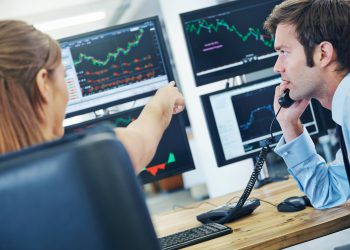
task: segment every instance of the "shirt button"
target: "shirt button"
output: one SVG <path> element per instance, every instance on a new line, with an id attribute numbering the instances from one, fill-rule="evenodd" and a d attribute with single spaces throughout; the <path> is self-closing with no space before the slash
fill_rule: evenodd
<path id="1" fill-rule="evenodd" d="M 285 157 L 288 156 L 289 153 L 288 152 L 284 152 L 283 154 Z"/>

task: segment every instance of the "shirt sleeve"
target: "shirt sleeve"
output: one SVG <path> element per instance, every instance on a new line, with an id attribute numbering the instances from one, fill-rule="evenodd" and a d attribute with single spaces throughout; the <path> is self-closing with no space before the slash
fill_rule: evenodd
<path id="1" fill-rule="evenodd" d="M 317 154 L 314 144 L 305 127 L 304 132 L 298 137 L 286 144 L 283 136 L 280 140 L 275 149 L 275 152 L 283 158 L 287 165 L 289 173 L 294 177 L 299 187 L 309 198 L 312 204 L 315 208 L 322 209 L 328 208 L 340 205 L 346 202 L 350 197 L 350 190 L 348 180 L 346 174 L 344 165 L 341 159 L 341 154 L 338 150 L 337 156 L 335 161 L 327 165 L 325 161 L 321 156 Z"/>

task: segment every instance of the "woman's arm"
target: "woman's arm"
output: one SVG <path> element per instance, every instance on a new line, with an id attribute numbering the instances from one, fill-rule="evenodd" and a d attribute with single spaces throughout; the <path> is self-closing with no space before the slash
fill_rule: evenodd
<path id="1" fill-rule="evenodd" d="M 171 121 L 172 115 L 181 112 L 184 108 L 184 99 L 182 95 L 175 86 L 173 82 L 168 85 L 159 89 L 146 105 L 137 119 L 132 122 L 125 128 L 116 128 L 115 130 L 118 138 L 123 144 L 128 152 L 137 173 L 151 161 L 155 153 L 160 140 L 165 130 Z"/>

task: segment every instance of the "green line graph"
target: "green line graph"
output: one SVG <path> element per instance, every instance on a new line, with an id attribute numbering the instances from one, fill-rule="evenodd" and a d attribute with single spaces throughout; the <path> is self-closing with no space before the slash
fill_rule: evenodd
<path id="1" fill-rule="evenodd" d="M 135 120 L 135 118 L 134 117 L 130 117 L 130 116 L 126 118 L 116 118 L 113 123 L 114 123 L 114 126 L 117 127 L 124 127 L 128 126 L 131 122 Z"/>
<path id="2" fill-rule="evenodd" d="M 103 66 L 107 65 L 110 61 L 113 58 L 115 62 L 117 58 L 120 54 L 127 55 L 132 49 L 133 48 L 138 46 L 145 30 L 141 28 L 136 36 L 134 41 L 130 42 L 129 41 L 126 47 L 127 48 L 117 48 L 113 53 L 111 52 L 107 54 L 105 59 L 101 60 L 97 59 L 92 56 L 85 55 L 84 53 L 80 53 L 78 59 L 74 61 L 74 65 L 77 65 L 83 62 L 84 60 L 92 63 L 93 65 L 98 66 Z"/>
<path id="3" fill-rule="evenodd" d="M 238 36 L 243 42 L 245 42 L 251 37 L 255 38 L 255 40 L 257 40 L 261 41 L 264 45 L 268 47 L 272 47 L 274 43 L 274 38 L 268 35 L 261 33 L 260 29 L 258 28 L 254 28 L 250 27 L 248 28 L 248 32 L 245 34 L 241 33 L 235 26 L 236 25 L 230 25 L 223 19 L 218 19 L 217 18 L 216 23 L 210 23 L 206 20 L 202 19 L 195 24 L 191 23 L 186 25 L 186 31 L 190 33 L 195 33 L 196 35 L 200 35 L 203 31 L 201 30 L 207 30 L 209 34 L 210 33 L 219 31 L 219 29 L 225 28 L 227 31 L 232 32 Z"/>

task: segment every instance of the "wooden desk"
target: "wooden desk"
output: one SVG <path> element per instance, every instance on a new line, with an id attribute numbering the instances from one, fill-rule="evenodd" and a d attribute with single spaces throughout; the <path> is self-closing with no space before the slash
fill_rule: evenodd
<path id="1" fill-rule="evenodd" d="M 350 202 L 340 207 L 324 210 L 318 210 L 308 207 L 304 210 L 298 212 L 288 213 L 281 213 L 273 206 L 261 201 L 261 205 L 250 215 L 234 222 L 226 224 L 235 231 L 231 234 L 224 236 L 189 247 L 188 249 L 279 249 L 320 237 L 350 227 Z M 196 218 L 198 214 L 214 208 L 209 204 L 205 203 L 198 203 L 203 205 L 190 209 L 179 209 L 169 212 L 153 216 L 153 221 L 159 238 L 160 237 L 200 225 Z M 253 191 L 250 197 L 258 198 L 276 204 L 288 197 L 293 196 L 299 196 L 304 195 L 298 188 L 293 179 L 287 181 L 270 184 Z M 238 192 L 213 199 L 207 201 L 217 205 L 221 205 L 241 193 Z"/>

